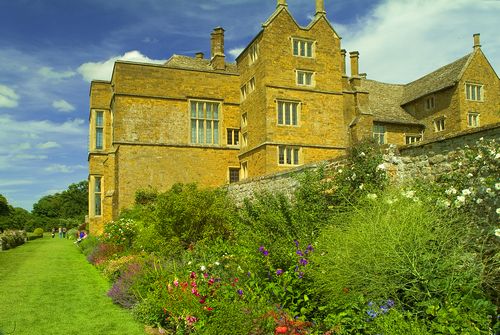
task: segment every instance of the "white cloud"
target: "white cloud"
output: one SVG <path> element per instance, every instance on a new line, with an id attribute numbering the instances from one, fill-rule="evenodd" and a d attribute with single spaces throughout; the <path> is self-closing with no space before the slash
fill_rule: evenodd
<path id="1" fill-rule="evenodd" d="M 238 47 L 240 48 L 234 48 L 228 51 L 228 52 L 234 59 L 240 55 L 240 53 L 245 49 L 242 47 Z"/>
<path id="2" fill-rule="evenodd" d="M 19 97 L 14 90 L 7 86 L 3 85 L 0 84 L 0 107 L 11 108 L 17 107 L 18 103 Z"/>
<path id="3" fill-rule="evenodd" d="M 427 1 L 417 0 L 384 0 L 365 16 L 359 18 L 356 23 L 349 25 L 333 24 L 343 38 L 341 46 L 349 51 L 358 50 L 360 54 L 360 72 L 367 72 L 369 78 L 382 81 L 405 83 L 412 81 L 471 52 L 473 43 L 472 34 L 480 31 L 483 42 L 483 50 L 498 72 L 499 63 L 494 64 L 495 60 L 500 59 L 500 41 L 498 35 L 496 22 L 500 16 L 500 7 L 498 1 L 440 0 Z M 488 44 L 491 48 L 492 53 L 488 53 Z"/>
<path id="4" fill-rule="evenodd" d="M 45 170 L 44 171 L 51 173 L 72 173 L 76 170 L 85 169 L 87 169 L 87 167 L 82 165 L 70 166 L 62 164 L 52 164 L 43 169 Z"/>
<path id="5" fill-rule="evenodd" d="M 27 142 L 24 142 L 20 143 L 16 143 L 11 146 L 10 145 L 10 150 L 13 151 L 22 151 L 31 149 L 31 144 Z"/>
<path id="6" fill-rule="evenodd" d="M 73 105 L 62 99 L 60 100 L 53 101 L 52 106 L 53 107 L 59 111 L 62 112 L 70 112 L 75 110 L 75 108 Z"/>
<path id="7" fill-rule="evenodd" d="M 47 149 L 58 148 L 62 146 L 56 142 L 52 141 L 48 141 L 44 143 L 40 143 L 36 145 L 37 148 L 45 150 Z"/>
<path id="8" fill-rule="evenodd" d="M 16 186 L 23 185 L 29 185 L 33 184 L 33 182 L 32 180 L 22 179 L 15 180 L 9 179 L 0 179 L 0 187 Z"/>
<path id="9" fill-rule="evenodd" d="M 68 166 L 61 164 L 53 164 L 51 165 L 50 165 L 44 169 L 46 172 L 57 173 L 71 173 L 73 170 Z"/>
<path id="10" fill-rule="evenodd" d="M 77 74 L 73 71 L 64 71 L 60 72 L 54 71 L 51 67 L 47 67 L 46 66 L 42 67 L 37 71 L 39 75 L 46 79 L 53 80 L 60 80 L 70 78 L 76 75 Z"/>
<path id="11" fill-rule="evenodd" d="M 99 62 L 88 62 L 83 64 L 79 67 L 77 71 L 81 74 L 84 79 L 89 82 L 93 80 L 110 80 L 111 78 L 113 67 L 115 62 L 119 60 L 146 63 L 162 64 L 166 60 L 154 60 L 149 58 L 138 51 L 134 50 L 125 53 L 124 55 L 111 57 L 107 60 Z"/>

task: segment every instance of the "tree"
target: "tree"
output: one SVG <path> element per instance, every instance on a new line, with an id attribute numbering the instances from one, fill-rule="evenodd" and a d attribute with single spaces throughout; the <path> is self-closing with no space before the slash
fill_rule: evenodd
<path id="1" fill-rule="evenodd" d="M 34 204 L 32 213 L 39 217 L 59 219 L 74 219 L 83 220 L 87 212 L 88 204 L 88 185 L 87 181 L 83 181 L 70 185 L 66 191 L 42 197 L 38 202 Z"/>
<path id="2" fill-rule="evenodd" d="M 8 203 L 7 199 L 1 194 L 0 195 L 0 216 L 7 216 L 10 214 L 11 208 Z"/>

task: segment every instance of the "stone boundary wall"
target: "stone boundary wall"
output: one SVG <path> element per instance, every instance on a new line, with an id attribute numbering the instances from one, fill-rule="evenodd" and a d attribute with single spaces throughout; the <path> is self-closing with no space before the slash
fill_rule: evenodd
<path id="1" fill-rule="evenodd" d="M 500 140 L 500 123 L 468 130 L 429 141 L 424 141 L 400 147 L 388 146 L 383 157 L 385 167 L 393 181 L 403 183 L 416 177 L 433 180 L 439 175 L 452 171 L 452 165 L 458 156 L 457 151 L 466 145 L 473 146 L 480 138 Z M 284 172 L 271 175 L 248 179 L 243 181 L 225 186 L 229 194 L 239 206 L 246 198 L 253 199 L 255 195 L 261 192 L 281 192 L 290 198 L 299 185 L 300 174 L 323 167 L 328 171 L 335 170 L 345 165 L 346 157 L 325 161 L 303 166 Z"/>

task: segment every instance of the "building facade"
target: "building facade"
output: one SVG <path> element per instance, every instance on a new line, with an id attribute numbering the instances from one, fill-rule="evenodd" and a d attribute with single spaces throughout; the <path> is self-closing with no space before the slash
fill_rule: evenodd
<path id="1" fill-rule="evenodd" d="M 500 85 L 498 77 L 481 50 L 478 35 L 474 35 L 474 48 L 472 53 L 407 85 L 389 84 L 366 79 L 366 75 L 359 74 L 358 51 L 349 52 L 351 74 L 346 74 L 347 52 L 341 48 L 340 38 L 326 17 L 323 0 L 316 0 L 316 13 L 307 28 L 299 26 L 288 10 L 286 0 L 278 0 L 276 10 L 263 25 L 262 29 L 237 58 L 235 63 L 226 62 L 224 52 L 224 30 L 219 26 L 211 33 L 211 54 L 208 60 L 200 52 L 193 57 L 174 55 L 163 65 L 116 61 L 111 81 L 92 81 L 90 92 L 89 187 L 89 221 L 92 233 L 99 234 L 106 223 L 116 218 L 121 210 L 132 205 L 137 190 L 152 188 L 161 191 L 166 190 L 176 183 L 196 182 L 202 186 L 218 186 L 244 179 L 280 172 L 297 166 L 340 156 L 354 143 L 365 137 L 374 137 L 380 144 L 391 143 L 402 145 L 437 137 L 472 127 L 500 122 Z"/>

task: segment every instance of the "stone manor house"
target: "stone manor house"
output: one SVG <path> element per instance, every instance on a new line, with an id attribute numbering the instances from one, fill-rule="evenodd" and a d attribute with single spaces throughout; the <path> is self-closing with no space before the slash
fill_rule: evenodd
<path id="1" fill-rule="evenodd" d="M 500 122 L 500 79 L 481 50 L 479 33 L 474 35 L 472 52 L 457 60 L 411 83 L 399 85 L 369 80 L 359 72 L 358 51 L 349 52 L 351 74 L 346 73 L 346 50 L 341 48 L 341 39 L 326 17 L 323 0 L 316 0 L 316 13 L 307 27 L 299 26 L 290 13 L 285 0 L 278 0 L 276 9 L 263 25 L 261 30 L 236 59 L 236 63 L 226 63 L 224 51 L 224 28 L 217 27 L 211 34 L 211 54 L 208 59 L 200 52 L 192 57 L 174 55 L 162 65 L 117 61 L 110 81 L 92 81 L 90 89 L 89 195 L 89 220 L 92 233 L 101 233 L 104 223 L 115 219 L 121 210 L 132 205 L 136 190 L 150 188 L 164 191 L 177 182 L 196 182 L 202 186 L 218 186 L 254 177 L 272 174 L 305 164 L 337 157 L 345 154 L 347 148 L 364 137 L 373 137 L 380 143 L 404 145 L 440 137 L 472 128 Z"/>

